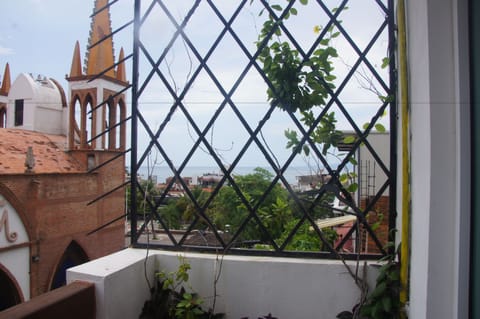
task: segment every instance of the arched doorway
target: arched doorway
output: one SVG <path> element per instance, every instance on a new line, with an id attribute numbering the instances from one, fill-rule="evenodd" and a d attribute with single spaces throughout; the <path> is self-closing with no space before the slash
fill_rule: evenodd
<path id="1" fill-rule="evenodd" d="M 50 288 L 52 290 L 66 285 L 66 271 L 67 269 L 84 263 L 89 261 L 88 257 L 82 248 L 74 241 L 72 241 L 67 248 L 64 253 L 58 265 L 53 278 Z"/>
<path id="2" fill-rule="evenodd" d="M 19 293 L 15 284 L 8 274 L 0 268 L 0 312 L 8 308 L 20 303 L 22 301 Z"/>
<path id="3" fill-rule="evenodd" d="M 6 128 L 6 120 L 7 122 L 6 115 L 7 113 L 6 106 L 2 105 L 0 105 L 0 128 Z"/>

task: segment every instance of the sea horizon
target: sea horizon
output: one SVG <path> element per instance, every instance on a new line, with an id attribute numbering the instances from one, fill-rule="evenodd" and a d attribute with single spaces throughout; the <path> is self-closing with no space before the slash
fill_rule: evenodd
<path id="1" fill-rule="evenodd" d="M 167 166 L 155 166 L 154 168 L 143 166 L 142 165 L 137 172 L 140 177 L 146 179 L 149 175 L 158 183 L 165 183 L 166 180 L 174 175 L 171 169 Z M 210 174 L 223 174 L 219 167 L 211 166 L 187 166 L 182 170 L 181 176 L 186 177 L 197 177 Z M 297 176 L 313 175 L 316 171 L 306 166 L 295 166 L 288 168 L 284 175 L 289 184 L 293 184 L 297 182 Z M 275 173 L 271 167 L 252 166 L 241 166 L 233 168 L 233 175 L 245 175 L 252 174 L 257 167 L 266 169 L 273 174 Z M 129 165 L 125 168 L 130 172 Z"/>

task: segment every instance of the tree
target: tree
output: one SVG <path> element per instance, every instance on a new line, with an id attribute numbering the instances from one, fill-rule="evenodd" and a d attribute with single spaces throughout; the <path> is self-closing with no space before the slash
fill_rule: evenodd
<path id="1" fill-rule="evenodd" d="M 257 207 L 257 215 L 268 231 L 271 238 L 275 239 L 280 236 L 287 221 L 292 218 L 291 209 L 288 203 L 288 192 L 278 184 L 274 185 L 269 193 L 265 196 L 265 192 L 271 184 L 274 176 L 267 170 L 263 168 L 255 168 L 253 173 L 241 176 L 235 176 L 235 181 L 250 207 Z M 250 211 L 230 184 L 221 188 L 216 198 L 209 209 L 209 213 L 218 229 L 237 231 L 248 216 Z M 250 220 L 243 230 L 239 238 L 241 240 L 257 240 L 263 242 L 267 242 L 269 237 L 254 220 Z"/>
<path id="2" fill-rule="evenodd" d="M 308 222 L 304 222 L 298 229 L 292 238 L 286 246 L 286 250 L 299 251 L 327 251 L 327 245 L 322 241 L 320 237 L 313 228 Z M 285 230 L 280 239 L 281 244 L 286 241 L 291 232 L 298 223 L 300 219 L 293 219 L 286 225 Z M 325 228 L 321 230 L 324 237 L 329 244 L 332 245 L 338 237 L 336 231 L 330 228 Z"/>

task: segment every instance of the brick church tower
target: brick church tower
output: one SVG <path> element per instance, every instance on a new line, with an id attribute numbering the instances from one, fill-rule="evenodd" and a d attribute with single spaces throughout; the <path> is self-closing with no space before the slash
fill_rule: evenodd
<path id="1" fill-rule="evenodd" d="M 9 64 L 6 65 L 0 88 L 0 311 L 56 288 L 65 284 L 67 268 L 113 253 L 125 247 L 125 192 L 123 188 L 125 182 L 126 114 L 125 92 L 129 87 L 126 76 L 122 49 L 115 64 L 108 0 L 95 0 L 88 46 L 83 68 L 80 56 L 80 44 L 76 42 L 70 73 L 66 76 L 69 86 L 67 95 L 57 80 L 21 72 L 11 84 Z"/>
<path id="2" fill-rule="evenodd" d="M 68 77 L 70 102 L 69 107 L 68 149 L 73 150 L 125 150 L 125 127 L 126 109 L 124 92 L 128 85 L 126 78 L 123 49 L 120 50 L 119 61 L 116 65 L 115 60 L 113 42 L 111 26 L 110 15 L 108 7 L 108 0 L 96 0 L 85 61 L 85 65 L 82 69 L 80 48 L 78 40 L 75 47 L 70 73 Z"/>

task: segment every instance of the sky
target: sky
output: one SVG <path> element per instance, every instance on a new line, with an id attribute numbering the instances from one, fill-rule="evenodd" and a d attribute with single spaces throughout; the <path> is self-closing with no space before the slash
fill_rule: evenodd
<path id="1" fill-rule="evenodd" d="M 86 50 L 90 28 L 90 16 L 93 11 L 94 0 L 0 0 L 1 7 L 0 16 L 0 68 L 2 77 L 5 65 L 8 61 L 10 67 L 12 82 L 19 73 L 31 73 L 35 75 L 39 74 L 56 79 L 66 88 L 65 74 L 69 73 L 75 44 L 78 39 L 80 43 L 82 58 Z M 117 41 L 126 43 L 131 41 L 125 37 Z"/>
<path id="2" fill-rule="evenodd" d="M 22 72 L 54 78 L 67 90 L 68 86 L 65 77 L 70 69 L 75 42 L 79 40 L 82 58 L 86 51 L 94 0 L 0 0 L 0 72 L 2 77 L 5 64 L 9 62 L 12 80 Z M 247 138 L 246 130 L 238 124 L 238 119 L 228 107 L 221 115 L 221 120 L 209 132 L 208 137 L 226 164 L 231 163 Z M 373 1 L 350 1 L 342 23 L 361 46 L 365 46 L 369 38 L 383 18 Z M 217 108 L 222 99 L 215 85 L 202 71 L 192 90 L 185 99 L 185 106 L 202 127 Z M 251 74 L 232 97 L 242 108 L 249 123 L 253 126 L 259 121 L 267 106 L 264 82 L 257 76 Z M 177 113 L 159 139 L 176 163 L 180 163 L 195 140 L 195 132 L 182 113 Z M 209 67 L 221 76 L 226 89 L 230 88 L 243 67 L 244 59 L 230 36 L 225 38 L 209 61 Z M 168 110 L 171 98 L 158 77 L 154 77 L 148 84 L 140 100 L 147 122 L 153 127 L 158 127 Z M 176 41 L 161 68 L 163 71 L 173 73 L 168 82 L 180 93 L 190 75 L 190 61 L 194 69 L 199 63 L 186 54 L 184 42 Z M 157 5 L 143 28 L 142 39 L 156 60 L 169 38 L 174 30 Z M 201 53 L 206 53 L 217 34 L 215 30 L 220 24 L 208 15 L 209 9 L 202 2 L 198 15 L 193 18 L 186 31 Z M 361 87 L 361 76 L 357 76 L 357 82 L 345 88 L 342 99 L 351 104 L 352 112 L 361 127 L 372 115 L 368 110 L 379 101 L 371 93 Z M 263 131 L 270 147 L 283 161 L 291 154 L 285 148 L 286 142 L 283 132 L 288 127 L 284 123 L 289 120 L 286 114 L 279 111 L 275 113 L 270 122 Z M 251 44 L 252 50 L 263 20 L 254 4 L 249 6 L 235 27 L 243 41 Z M 315 12 L 300 8 L 299 17 L 295 22 L 298 26 L 295 36 L 298 41 L 307 43 L 314 35 L 314 27 L 322 24 Z M 111 9 L 112 24 L 114 29 L 130 20 L 133 13 L 133 0 L 120 0 Z M 337 61 L 336 68 L 339 79 L 356 60 L 356 53 L 340 38 L 336 44 L 339 50 L 346 49 L 341 61 Z M 114 36 L 115 53 L 117 58 L 120 47 L 124 47 L 127 55 L 131 52 L 131 27 Z M 368 58 L 379 65 L 386 52 L 387 40 L 383 39 Z M 184 16 L 190 1 L 167 1 L 177 6 L 171 12 L 179 21 Z M 258 165 L 258 150 L 254 150 L 241 162 L 245 166 Z M 217 1 L 221 11 L 229 14 L 237 1 Z M 200 149 L 194 157 L 199 166 L 209 165 L 210 161 Z M 141 61 L 141 80 L 146 78 L 148 65 L 144 57 Z M 146 130 L 140 129 L 140 148 L 146 145 Z M 340 115 L 338 128 L 352 129 Z M 327 0 L 328 5 L 333 8 L 339 1 Z M 297 165 L 305 165 L 304 159 L 299 159 Z M 130 63 L 126 70 L 130 74 Z"/>

